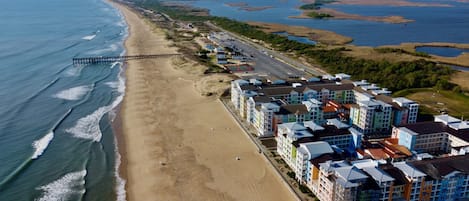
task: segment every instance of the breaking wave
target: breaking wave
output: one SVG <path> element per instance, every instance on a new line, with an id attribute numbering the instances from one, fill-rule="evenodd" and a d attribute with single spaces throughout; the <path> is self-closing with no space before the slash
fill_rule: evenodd
<path id="1" fill-rule="evenodd" d="M 33 147 L 35 150 L 31 158 L 32 159 L 36 159 L 40 156 L 41 156 L 48 146 L 54 137 L 54 132 L 52 131 L 50 132 L 40 139 L 33 142 Z"/>
<path id="2" fill-rule="evenodd" d="M 61 91 L 54 95 L 55 98 L 57 98 L 65 100 L 78 100 L 82 98 L 83 96 L 87 94 L 93 89 L 94 85 L 90 85 L 92 86 L 81 86 L 75 87 Z"/>
<path id="3" fill-rule="evenodd" d="M 81 39 L 85 40 L 89 40 L 87 41 L 93 40 L 96 36 L 96 34 L 94 34 L 92 35 L 85 36 Z"/>
<path id="4" fill-rule="evenodd" d="M 34 201 L 55 201 L 70 200 L 74 196 L 78 196 L 80 197 L 86 192 L 85 187 L 85 177 L 88 171 L 85 170 L 69 173 L 54 181 L 50 183 L 40 187 L 36 188 L 38 190 L 42 190 L 43 192 L 40 198 L 39 198 Z"/>

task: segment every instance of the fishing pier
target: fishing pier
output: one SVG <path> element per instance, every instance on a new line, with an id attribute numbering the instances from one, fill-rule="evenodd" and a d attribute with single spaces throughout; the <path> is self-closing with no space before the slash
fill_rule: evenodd
<path id="1" fill-rule="evenodd" d="M 181 54 L 152 54 L 150 55 L 139 55 L 119 56 L 107 56 L 91 57 L 73 58 L 73 65 L 80 65 L 99 64 L 110 63 L 117 62 L 121 62 L 130 60 L 145 59 L 158 58 L 176 56 Z"/>

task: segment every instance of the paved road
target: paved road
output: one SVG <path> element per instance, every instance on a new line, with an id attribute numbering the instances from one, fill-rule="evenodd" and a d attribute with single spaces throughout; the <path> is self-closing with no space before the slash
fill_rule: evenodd
<path id="1" fill-rule="evenodd" d="M 259 50 L 254 47 L 227 34 L 216 34 L 216 39 L 214 39 L 218 44 L 226 47 L 230 47 L 236 50 L 241 52 L 251 60 L 248 62 L 253 62 L 254 69 L 255 69 L 254 73 L 261 75 L 273 76 L 278 78 L 285 79 L 291 77 L 300 77 L 306 74 L 305 72 L 297 69 L 287 64 L 280 61 L 270 54 L 263 49 Z"/>
<path id="2" fill-rule="evenodd" d="M 259 68 L 258 69 L 257 73 L 261 74 L 262 72 L 279 77 L 280 78 L 285 78 L 297 74 L 297 76 L 305 75 L 306 73 L 304 71 L 314 75 L 324 75 L 325 73 L 314 69 L 309 66 L 307 66 L 296 60 L 282 54 L 276 51 L 267 49 L 260 45 L 253 42 L 249 39 L 243 36 L 240 36 L 227 31 L 209 22 L 205 23 L 210 26 L 214 27 L 223 31 L 232 38 L 237 39 L 233 41 L 229 41 L 225 40 L 228 44 L 232 43 L 241 49 L 246 53 L 250 54 L 254 56 L 253 60 L 257 62 L 255 68 Z M 275 58 L 272 58 L 268 55 L 271 55 Z"/>

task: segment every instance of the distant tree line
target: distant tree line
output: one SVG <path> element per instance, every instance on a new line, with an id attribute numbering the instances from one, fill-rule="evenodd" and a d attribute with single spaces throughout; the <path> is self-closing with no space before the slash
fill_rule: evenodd
<path id="1" fill-rule="evenodd" d="M 398 48 L 375 48 L 375 52 L 376 51 L 380 53 L 394 53 L 403 54 L 407 54 L 420 57 L 430 58 L 431 56 L 428 54 L 424 52 L 411 52 Z"/>
<path id="2" fill-rule="evenodd" d="M 314 12 L 310 12 L 306 15 L 312 18 L 319 19 L 327 18 L 331 18 L 335 16 L 325 13 Z"/>
<path id="3" fill-rule="evenodd" d="M 328 3 L 336 2 L 336 0 L 315 0 L 315 2 L 313 3 L 307 4 L 303 4 L 305 5 L 300 6 L 300 9 L 305 10 L 315 10 L 320 9 L 321 6 Z"/>
<path id="4" fill-rule="evenodd" d="M 210 21 L 227 30 L 250 38 L 260 40 L 271 44 L 273 48 L 279 51 L 292 52 L 304 57 L 313 59 L 330 73 L 346 73 L 351 75 L 355 79 L 365 79 L 371 82 L 380 84 L 381 87 L 386 87 L 394 91 L 411 88 L 437 87 L 441 89 L 452 89 L 456 86 L 449 82 L 449 78 L 453 71 L 450 67 L 438 65 L 434 62 L 428 61 L 422 59 L 413 61 L 392 62 L 385 60 L 376 61 L 376 60 L 357 58 L 346 56 L 343 52 L 348 50 L 344 48 L 338 48 L 329 50 L 316 48 L 314 45 L 306 44 L 291 40 L 286 37 L 281 35 L 263 32 L 258 27 L 252 26 L 246 23 L 223 17 L 209 16 L 196 16 L 187 14 L 188 12 L 181 12 L 178 7 L 172 7 L 164 6 L 156 0 L 134 0 L 136 4 L 142 7 L 163 12 L 175 19 L 186 21 Z M 410 53 L 399 49 L 379 49 L 376 51 L 387 52 L 396 52 Z"/>

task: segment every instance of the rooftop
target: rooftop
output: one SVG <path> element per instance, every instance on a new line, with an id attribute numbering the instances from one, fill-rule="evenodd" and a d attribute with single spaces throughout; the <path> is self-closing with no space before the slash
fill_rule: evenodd
<path id="1" fill-rule="evenodd" d="M 394 181 L 394 185 L 403 185 L 407 183 L 407 179 L 405 175 L 397 168 L 391 165 L 384 165 L 379 167 L 388 174 L 395 179 Z"/>
<path id="2" fill-rule="evenodd" d="M 445 125 L 444 123 L 440 122 L 417 122 L 419 123 L 405 125 L 405 126 L 399 128 L 406 128 L 419 135 L 424 135 L 428 134 L 441 133 L 445 132 L 450 134 L 463 140 L 469 142 L 469 129 L 455 129 Z"/>
<path id="3" fill-rule="evenodd" d="M 456 156 L 440 158 L 428 160 L 414 161 L 409 163 L 415 167 L 426 174 L 432 179 L 440 179 L 455 171 L 467 174 L 469 174 L 469 155 L 463 155 L 459 156 Z"/>
<path id="4" fill-rule="evenodd" d="M 294 114 L 298 114 L 300 115 L 309 113 L 307 108 L 305 105 L 301 104 L 287 104 L 289 105 L 284 105 L 280 106 L 280 108 L 279 112 L 276 112 L 276 114 L 283 115 Z"/>
<path id="5" fill-rule="evenodd" d="M 365 167 L 367 168 L 363 168 L 363 171 L 369 174 L 373 179 L 379 183 L 386 182 L 394 181 L 395 179 L 388 174 L 384 171 L 378 168 L 374 167 Z"/>
<path id="6" fill-rule="evenodd" d="M 436 115 L 435 118 L 435 122 L 441 122 L 445 124 L 446 125 L 453 123 L 461 122 L 461 120 L 454 117 L 450 116 L 446 114 L 444 115 Z"/>
<path id="7" fill-rule="evenodd" d="M 362 172 L 362 171 L 357 168 L 353 166 L 348 166 L 344 167 L 340 167 L 333 169 L 335 170 L 335 174 L 338 178 L 337 182 L 345 187 L 352 187 L 357 186 L 360 184 L 358 183 L 353 183 L 358 181 L 356 180 L 364 180 L 368 178 L 368 176 Z"/>
<path id="8" fill-rule="evenodd" d="M 299 152 L 306 154 L 308 154 L 308 160 L 316 158 L 324 154 L 330 153 L 330 154 L 334 153 L 334 152 L 329 144 L 329 143 L 322 141 L 315 141 L 317 142 L 302 143 L 298 149 Z"/>
<path id="9" fill-rule="evenodd" d="M 405 162 L 396 162 L 395 164 L 394 162 L 394 167 L 398 168 L 400 170 L 406 175 L 413 178 L 416 177 L 422 177 L 426 176 L 426 174 L 420 171 L 414 167 Z"/>

